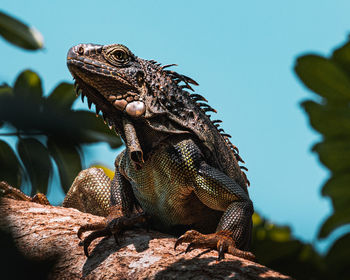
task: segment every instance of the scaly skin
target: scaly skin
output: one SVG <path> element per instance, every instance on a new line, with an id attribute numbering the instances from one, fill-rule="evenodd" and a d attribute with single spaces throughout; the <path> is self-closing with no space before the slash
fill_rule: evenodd
<path id="1" fill-rule="evenodd" d="M 215 110 L 205 103 L 206 99 L 197 94 L 190 94 L 187 90 L 192 90 L 190 84 L 197 85 L 192 79 L 169 70 L 164 70 L 170 65 L 162 66 L 154 61 L 143 60 L 133 54 L 123 45 L 106 45 L 80 44 L 70 49 L 67 58 L 67 65 L 76 81 L 76 90 L 88 99 L 89 106 L 94 102 L 97 113 L 101 111 L 106 121 L 124 140 L 126 148 L 115 160 L 115 176 L 112 181 L 99 169 L 93 168 L 82 171 L 74 182 L 63 203 L 64 207 L 73 207 L 83 211 L 107 217 L 106 223 L 83 225 L 78 232 L 79 239 L 86 230 L 93 232 L 80 242 L 87 256 L 89 245 L 95 238 L 114 235 L 116 241 L 123 230 L 137 223 L 145 223 L 152 228 L 165 232 L 181 234 L 174 247 L 185 242 L 189 243 L 186 252 L 194 248 L 206 248 L 219 250 L 219 259 L 224 257 L 225 252 L 249 259 L 254 259 L 254 255 L 247 251 L 251 237 L 253 206 L 247 191 L 248 180 L 237 161 L 243 161 L 238 154 L 238 149 L 230 143 L 229 138 L 218 126 L 218 121 L 212 121 L 206 113 Z"/>

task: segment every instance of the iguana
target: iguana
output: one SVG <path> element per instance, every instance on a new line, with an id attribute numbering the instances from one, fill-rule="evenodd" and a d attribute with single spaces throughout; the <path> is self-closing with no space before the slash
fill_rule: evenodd
<path id="1" fill-rule="evenodd" d="M 75 81 L 75 89 L 83 98 L 87 97 L 89 108 L 95 103 L 97 115 L 101 111 L 106 123 L 123 138 L 126 148 L 115 159 L 115 175 L 112 181 L 100 169 L 92 168 L 81 171 L 73 183 L 64 200 L 63 206 L 76 208 L 82 211 L 108 217 L 104 223 L 83 225 L 78 232 L 79 239 L 85 231 L 93 231 L 80 242 L 87 257 L 89 244 L 95 239 L 102 236 L 113 236 L 117 239 L 123 230 L 139 223 L 146 223 L 149 227 L 164 232 L 181 235 L 176 242 L 174 248 L 183 243 L 189 243 L 186 252 L 195 248 L 216 249 L 220 260 L 226 253 L 253 260 L 255 255 L 247 251 L 251 238 L 253 206 L 248 194 L 247 188 L 249 181 L 238 162 L 243 161 L 239 155 L 238 150 L 219 126 L 220 120 L 211 120 L 207 112 L 215 111 L 203 96 L 188 92 L 193 90 L 191 85 L 199 85 L 192 79 L 167 68 L 175 65 L 162 65 L 153 60 L 146 60 L 136 57 L 126 46 L 119 44 L 106 45 L 80 44 L 68 50 L 67 65 Z"/>

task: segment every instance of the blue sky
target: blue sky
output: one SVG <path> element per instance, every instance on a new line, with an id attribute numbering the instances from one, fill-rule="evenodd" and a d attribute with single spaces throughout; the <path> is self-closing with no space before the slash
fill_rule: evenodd
<path id="1" fill-rule="evenodd" d="M 225 131 L 233 136 L 232 141 L 238 148 L 249 169 L 248 176 L 251 182 L 250 194 L 256 210 L 274 222 L 291 226 L 295 235 L 303 240 L 316 243 L 320 249 L 326 242 L 316 242 L 317 229 L 331 210 L 329 201 L 320 196 L 320 189 L 328 173 L 319 163 L 316 156 L 309 151 L 319 137 L 309 126 L 306 116 L 299 105 L 302 100 L 314 97 L 298 80 L 293 72 L 293 66 L 298 55 L 311 52 L 326 55 L 330 54 L 333 48 L 343 43 L 348 35 L 350 26 L 350 2 L 325 0 L 291 1 L 272 0 L 260 1 L 118 1 L 52 1 L 2 0 L 0 8 L 37 28 L 45 38 L 45 50 L 37 52 L 26 52 L 12 46 L 0 39 L 1 59 L 0 82 L 12 83 L 19 72 L 26 68 L 36 71 L 43 79 L 45 93 L 50 92 L 60 81 L 72 81 L 65 62 L 67 50 L 77 43 L 124 43 L 139 57 L 156 60 L 165 64 L 174 63 L 179 65 L 175 70 L 193 78 L 201 84 L 195 91 L 205 96 L 218 113 L 215 117 L 222 119 Z M 88 154 L 85 160 L 85 166 L 98 162 L 112 167 L 117 151 L 110 151 L 106 145 L 98 144 L 87 148 Z M 63 195 L 51 192 L 50 199 L 54 202 L 61 200 Z M 75 108 L 88 108 L 79 101 Z"/>

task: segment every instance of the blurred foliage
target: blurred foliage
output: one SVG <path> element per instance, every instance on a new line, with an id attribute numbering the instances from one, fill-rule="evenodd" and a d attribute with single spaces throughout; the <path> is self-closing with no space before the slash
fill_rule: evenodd
<path id="1" fill-rule="evenodd" d="M 47 193 L 48 183 L 53 171 L 52 160 L 56 163 L 59 172 L 62 188 L 67 191 L 75 177 L 82 168 L 81 161 L 82 157 L 81 148 L 83 144 L 101 142 L 107 142 L 112 149 L 122 145 L 120 138 L 97 118 L 94 113 L 80 110 L 75 111 L 71 109 L 76 97 L 72 84 L 64 83 L 59 84 L 47 97 L 43 95 L 40 76 L 29 70 L 25 70 L 18 77 L 12 87 L 4 84 L 0 86 L 0 119 L 2 125 L 7 124 L 0 132 L 0 137 L 18 137 L 16 151 L 12 151 L 11 145 L 0 139 L 0 179 L 9 182 L 12 186 L 20 187 L 24 174 L 28 175 L 32 188 L 32 194 L 38 192 Z"/>
<path id="2" fill-rule="evenodd" d="M 301 241 L 296 239 L 292 236 L 290 228 L 287 226 L 279 226 L 272 223 L 261 217 L 256 213 L 253 214 L 253 234 L 251 251 L 256 255 L 258 262 L 283 273 L 291 276 L 297 279 L 330 279 L 326 277 L 325 259 L 316 252 L 312 245 L 304 243 Z"/>
<path id="3" fill-rule="evenodd" d="M 305 85 L 307 87 L 317 94 L 317 101 L 311 100 L 304 101 L 301 105 L 309 116 L 311 126 L 322 135 L 322 140 L 313 147 L 313 151 L 317 153 L 320 161 L 324 165 L 331 171 L 331 176 L 323 187 L 322 194 L 331 198 L 334 210 L 332 214 L 323 224 L 319 233 L 319 238 L 326 238 L 336 229 L 346 225 L 350 224 L 350 41 L 336 49 L 330 57 L 324 57 L 312 54 L 302 56 L 298 58 L 295 66 L 295 70 L 298 76 Z M 335 279 L 349 279 L 349 274 L 347 268 L 350 258 L 350 232 L 335 241 L 325 257 L 326 267 L 329 274 Z"/>
<path id="4" fill-rule="evenodd" d="M 321 162 L 331 171 L 331 176 L 323 187 L 322 194 L 331 198 L 334 210 L 332 215 L 324 222 L 319 233 L 319 238 L 327 238 L 335 229 L 350 224 L 350 41 L 334 51 L 332 55 L 328 58 L 312 54 L 302 56 L 297 59 L 295 70 L 302 82 L 317 95 L 316 100 L 305 100 L 301 105 L 309 117 L 311 126 L 322 135 L 322 140 L 313 147 L 313 151 L 317 153 Z M 348 269 L 350 257 L 350 234 L 346 233 L 335 242 L 324 257 L 318 254 L 312 246 L 294 238 L 289 227 L 279 226 L 269 222 L 255 213 L 253 217 L 253 235 L 252 250 L 256 255 L 259 262 L 278 271 L 292 276 L 298 279 L 350 279 Z"/>
<path id="5" fill-rule="evenodd" d="M 0 35 L 9 42 L 15 45 L 28 50 L 35 50 L 43 48 L 44 42 L 43 37 L 39 31 L 32 27 L 27 26 L 27 25 L 1 11 L 0 12 Z"/>
<path id="6" fill-rule="evenodd" d="M 24 178 L 29 178 L 32 188 L 32 194 L 39 192 L 46 193 L 50 176 L 53 171 L 52 162 L 56 163 L 59 172 L 62 188 L 67 191 L 76 175 L 81 170 L 82 150 L 82 144 L 105 141 L 113 148 L 119 147 L 121 143 L 120 138 L 106 128 L 106 126 L 91 113 L 84 111 L 75 111 L 71 109 L 75 98 L 72 84 L 66 83 L 59 84 L 48 97 L 43 97 L 41 78 L 35 73 L 26 69 L 19 75 L 12 88 L 6 84 L 0 85 L 0 139 L 0 181 L 5 180 L 13 186 L 20 187 Z M 5 278 L 10 276 L 14 279 L 26 278 L 47 279 L 49 274 L 56 261 L 56 257 L 52 256 L 40 261 L 28 259 L 19 252 L 14 243 L 11 234 L 0 230 L 0 241 L 4 259 L 0 264 L 0 268 Z M 0 35 L 12 44 L 28 50 L 39 49 L 43 47 L 43 38 L 39 32 L 0 11 Z M 17 140 L 16 152 L 6 141 L 9 137 Z"/>
<path id="7" fill-rule="evenodd" d="M 330 58 L 326 58 L 314 55 L 306 55 L 299 58 L 295 68 L 296 72 L 305 85 L 319 95 L 321 98 L 318 102 L 309 100 L 302 103 L 303 107 L 309 116 L 311 125 L 316 130 L 323 135 L 322 141 L 314 146 L 313 149 L 318 155 L 320 160 L 331 172 L 331 177 L 322 189 L 322 194 L 331 198 L 333 204 L 334 212 L 324 223 L 319 234 L 319 238 L 324 238 L 337 228 L 346 224 L 350 224 L 350 113 L 350 42 L 349 42 L 335 51 Z"/>

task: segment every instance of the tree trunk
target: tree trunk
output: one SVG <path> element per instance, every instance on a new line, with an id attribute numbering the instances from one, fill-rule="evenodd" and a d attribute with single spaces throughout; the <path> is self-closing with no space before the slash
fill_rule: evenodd
<path id="1" fill-rule="evenodd" d="M 49 266 L 47 278 L 53 279 L 189 279 L 292 279 L 259 264 L 226 254 L 225 259 L 217 262 L 217 252 L 211 252 L 197 249 L 185 254 L 186 245 L 181 245 L 174 251 L 175 238 L 158 232 L 139 229 L 125 232 L 118 246 L 113 237 L 95 240 L 90 246 L 90 257 L 86 259 L 82 247 L 78 246 L 79 240 L 76 234 L 79 227 L 87 223 L 102 221 L 104 218 L 80 212 L 76 209 L 41 205 L 34 203 L 3 198 L 0 205 L 0 228 L 4 231 L 10 231 L 15 244 L 19 251 L 27 259 L 38 262 L 48 260 L 47 266 L 39 265 L 35 269 L 44 271 Z M 8 252 L 4 252 L 2 246 L 2 254 L 5 260 L 1 262 L 16 275 L 17 272 L 24 272 L 28 279 L 32 271 L 28 267 L 32 267 L 13 260 Z"/>

